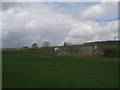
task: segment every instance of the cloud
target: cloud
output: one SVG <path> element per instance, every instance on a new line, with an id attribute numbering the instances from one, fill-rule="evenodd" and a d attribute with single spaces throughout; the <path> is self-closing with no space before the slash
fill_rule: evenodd
<path id="1" fill-rule="evenodd" d="M 55 2 L 57 1 L 55 0 L 28 0 L 30 1 L 26 0 L 5 0 L 2 2 Z M 118 2 L 120 0 L 89 0 L 91 1 L 87 0 L 67 0 L 67 2 Z M 57 2 L 66 2 L 66 0 L 58 0 Z"/>
<path id="2" fill-rule="evenodd" d="M 0 9 L 0 48 L 2 48 L 2 11 Z"/>
<path id="3" fill-rule="evenodd" d="M 72 8 L 74 6 L 74 8 L 75 9 L 68 12 L 67 11 L 68 8 L 65 8 L 65 6 L 58 7 L 55 3 L 51 4 L 41 3 L 3 3 L 3 8 L 4 8 L 2 12 L 3 18 L 2 16 L 3 21 L 2 28 L 3 41 L 2 46 L 5 47 L 21 47 L 24 45 L 32 46 L 30 45 L 35 41 L 37 41 L 40 46 L 41 46 L 44 41 L 48 41 L 53 45 L 59 45 L 66 41 L 73 44 L 77 44 L 84 43 L 89 41 L 104 40 L 112 40 L 115 35 L 117 35 L 117 25 L 118 25 L 117 21 L 109 22 L 95 22 L 96 18 L 103 18 L 107 16 L 106 10 L 111 10 L 115 4 L 110 3 L 109 5 L 110 9 L 109 9 L 104 5 L 100 3 L 94 4 L 95 5 L 91 4 L 88 6 L 84 6 L 87 8 L 79 7 L 75 7 L 75 6 L 76 5 L 71 5 Z M 74 13 L 75 11 L 78 16 L 78 12 L 80 12 L 79 17 L 76 17 L 76 15 L 70 15 Z M 65 13 L 60 11 L 61 9 L 67 13 Z M 110 16 L 115 17 L 115 13 Z M 82 12 L 78 9 L 80 9 L 83 8 Z M 108 5 L 106 2 L 106 6 Z M 105 7 L 101 7 L 101 5 L 103 6 Z M 116 11 L 114 10 L 112 10 L 112 11 Z M 70 7 L 70 3 L 69 6 Z"/>
<path id="4" fill-rule="evenodd" d="M 116 2 L 101 2 L 101 3 L 91 6 L 84 11 L 83 12 L 81 15 L 82 17 L 81 18 L 89 20 L 93 20 L 94 18 L 94 20 L 99 19 L 111 19 L 119 17 L 118 16 L 118 3 Z"/>
<path id="5" fill-rule="evenodd" d="M 71 28 L 71 24 L 72 20 L 68 18 L 70 17 L 69 16 L 62 14 L 54 12 L 51 8 L 51 7 L 44 5 L 40 4 L 32 4 L 37 6 L 32 6 L 30 3 L 28 6 L 23 8 L 21 7 L 14 7 L 16 8 L 11 7 L 4 11 L 3 12 L 3 47 L 20 47 L 24 45 L 25 44 L 30 45 L 34 40 L 38 41 L 38 42 L 40 45 L 46 40 L 50 41 L 52 45 L 55 45 L 59 43 L 57 42 L 61 42 L 61 40 L 65 38 L 65 36 L 69 31 Z M 36 9 L 37 8 L 39 9 Z"/>
<path id="6" fill-rule="evenodd" d="M 102 17 L 105 13 L 104 7 L 103 9 L 100 5 L 93 5 L 95 6 L 90 6 L 84 13 L 83 11 L 82 18 L 89 19 L 91 19 L 99 17 Z"/>
<path id="7" fill-rule="evenodd" d="M 99 23 L 95 22 L 87 22 L 77 23 L 73 26 L 75 26 L 74 29 L 72 29 L 69 33 L 68 37 L 65 38 L 65 41 L 75 43 L 73 44 L 77 44 L 84 43 L 90 41 L 94 41 L 109 40 L 113 40 L 113 37 L 118 35 L 118 30 L 117 25 L 118 27 L 118 22 L 116 21 L 114 22 L 108 22 L 110 23 L 106 22 Z"/>

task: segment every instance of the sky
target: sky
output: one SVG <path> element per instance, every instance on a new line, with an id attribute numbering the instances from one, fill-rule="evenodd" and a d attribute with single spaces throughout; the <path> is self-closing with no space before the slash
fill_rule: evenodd
<path id="1" fill-rule="evenodd" d="M 2 2 L 0 13 L 2 13 L 2 23 L 0 23 L 0 28 L 2 28 L 2 37 L 0 35 L 0 38 L 2 38 L 2 46 L 4 48 L 11 48 L 22 47 L 26 45 L 30 47 L 33 43 L 33 42 L 37 42 L 39 46 L 42 46 L 42 42 L 49 41 L 51 46 L 61 45 L 64 43 L 62 42 L 67 42 L 69 44 L 82 44 L 88 42 L 98 41 L 113 40 L 114 40 L 115 35 L 118 39 L 118 20 L 119 22 L 118 13 L 118 3 L 116 2 Z"/>

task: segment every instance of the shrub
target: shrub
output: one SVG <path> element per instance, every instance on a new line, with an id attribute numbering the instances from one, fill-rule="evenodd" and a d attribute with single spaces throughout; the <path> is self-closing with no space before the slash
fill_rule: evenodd
<path id="1" fill-rule="evenodd" d="M 120 56 L 119 54 L 119 50 L 118 46 L 112 46 L 110 47 L 105 47 L 103 50 L 103 55 L 105 56 L 112 57 L 116 57 Z"/>

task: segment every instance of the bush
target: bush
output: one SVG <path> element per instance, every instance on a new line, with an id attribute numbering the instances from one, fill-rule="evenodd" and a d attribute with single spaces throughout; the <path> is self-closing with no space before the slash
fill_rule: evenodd
<path id="1" fill-rule="evenodd" d="M 112 57 L 116 57 L 120 56 L 119 53 L 119 48 L 116 46 L 112 47 L 107 47 L 103 49 L 103 55 L 105 56 Z"/>

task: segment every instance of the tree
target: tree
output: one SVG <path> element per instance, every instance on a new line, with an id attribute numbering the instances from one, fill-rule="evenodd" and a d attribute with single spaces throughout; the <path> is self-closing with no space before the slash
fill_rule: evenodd
<path id="1" fill-rule="evenodd" d="M 50 43 L 51 42 L 46 41 L 43 43 L 43 47 L 49 47 Z"/>
<path id="2" fill-rule="evenodd" d="M 110 46 L 112 47 L 108 46 L 110 47 L 104 47 L 103 52 L 104 56 L 119 57 L 120 55 L 119 56 L 120 48 L 117 46 Z"/>
<path id="3" fill-rule="evenodd" d="M 67 43 L 65 41 L 63 46 L 67 46 Z"/>

